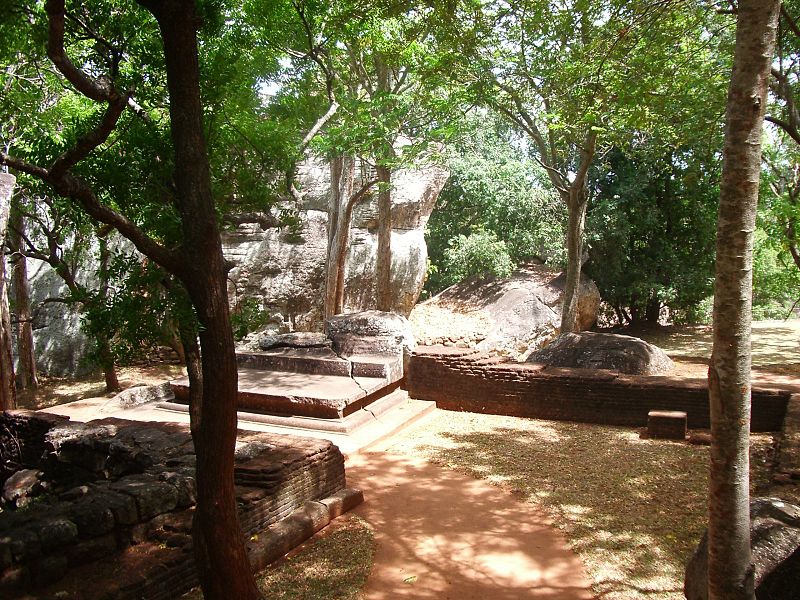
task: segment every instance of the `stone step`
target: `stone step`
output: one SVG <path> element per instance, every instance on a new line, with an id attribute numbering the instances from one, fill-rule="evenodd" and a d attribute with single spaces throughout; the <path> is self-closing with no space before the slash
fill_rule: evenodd
<path id="1" fill-rule="evenodd" d="M 385 378 L 371 377 L 352 377 L 239 368 L 238 410 L 281 415 L 336 419 L 341 418 L 371 403 L 399 386 L 399 381 L 389 383 Z M 188 377 L 170 382 L 176 401 L 186 405 L 189 401 L 189 386 Z"/>
<path id="2" fill-rule="evenodd" d="M 385 378 L 388 384 L 398 380 L 403 376 L 402 356 L 389 354 L 355 355 L 344 357 L 338 355 L 328 348 L 280 348 L 271 350 L 256 352 L 237 352 L 237 363 L 240 369 L 254 369 L 320 375 Z"/>
<path id="3" fill-rule="evenodd" d="M 341 418 L 331 419 L 294 415 L 265 414 L 242 410 L 236 411 L 240 423 L 256 423 L 281 427 L 345 434 L 350 434 L 369 424 L 383 421 L 394 411 L 400 407 L 408 405 L 410 401 L 405 390 L 395 389 L 367 406 L 356 410 Z M 406 410 L 408 418 L 417 417 L 422 413 L 435 408 L 435 403 L 424 401 L 413 401 L 415 410 L 411 411 Z M 163 402 L 158 404 L 158 408 L 184 412 L 188 412 L 188 406 L 182 403 L 174 402 Z"/>

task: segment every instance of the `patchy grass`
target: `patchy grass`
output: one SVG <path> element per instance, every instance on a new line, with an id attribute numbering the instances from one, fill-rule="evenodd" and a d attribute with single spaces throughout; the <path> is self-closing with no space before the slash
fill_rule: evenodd
<path id="1" fill-rule="evenodd" d="M 20 409 L 37 410 L 88 398 L 107 396 L 104 380 L 102 374 L 98 373 L 80 378 L 75 378 L 40 376 L 38 390 L 18 392 L 17 402 Z M 130 387 L 135 384 L 151 385 L 185 376 L 185 370 L 181 365 L 165 364 L 137 367 L 122 367 L 118 369 L 118 378 L 123 389 Z"/>
<path id="2" fill-rule="evenodd" d="M 316 536 L 257 575 L 257 584 L 264 597 L 273 600 L 355 600 L 366 582 L 373 561 L 375 547 L 372 529 L 367 523 L 351 512 L 337 519 Z M 203 596 L 199 589 L 195 589 L 184 596 L 182 600 L 202 600 Z"/>
<path id="3" fill-rule="evenodd" d="M 638 431 L 622 428 L 441 411 L 422 425 L 399 436 L 390 450 L 423 456 L 432 461 L 506 487 L 528 500 L 546 507 L 583 561 L 596 593 L 605 599 L 681 599 L 684 565 L 702 535 L 706 521 L 708 448 L 674 442 L 640 439 Z M 753 487 L 768 486 L 773 442 L 771 435 L 753 435 Z"/>

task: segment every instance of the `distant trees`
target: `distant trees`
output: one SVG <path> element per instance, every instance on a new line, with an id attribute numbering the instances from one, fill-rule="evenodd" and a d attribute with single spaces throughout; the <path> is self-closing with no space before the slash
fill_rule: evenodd
<path id="1" fill-rule="evenodd" d="M 453 27 L 445 43 L 454 43 L 452 76 L 470 89 L 477 100 L 507 120 L 525 136 L 530 154 L 539 164 L 567 211 L 566 241 L 567 257 L 566 284 L 561 331 L 572 331 L 576 325 L 577 294 L 583 256 L 583 236 L 586 213 L 590 201 L 589 172 L 596 159 L 615 145 L 624 145 L 637 130 L 645 132 L 674 120 L 676 98 L 684 106 L 695 105 L 700 91 L 719 78 L 708 48 L 717 42 L 707 23 L 715 17 L 704 8 L 645 1 L 629 2 L 565 2 L 557 6 L 537 0 L 515 0 L 501 5 L 489 4 L 476 11 L 469 3 L 457 4 L 452 19 Z"/>
<path id="2" fill-rule="evenodd" d="M 613 149 L 593 172 L 595 195 L 589 210 L 587 227 L 590 251 L 586 270 L 598 285 L 603 300 L 612 308 L 619 324 L 648 322 L 655 324 L 662 318 L 662 309 L 668 308 L 670 320 L 695 322 L 700 316 L 696 308 L 712 291 L 716 210 L 719 193 L 719 164 L 711 149 L 704 151 L 702 147 L 674 148 L 656 139 Z"/>

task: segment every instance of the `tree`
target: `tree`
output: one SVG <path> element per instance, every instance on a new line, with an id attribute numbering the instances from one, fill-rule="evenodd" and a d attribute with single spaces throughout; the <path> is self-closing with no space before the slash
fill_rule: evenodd
<path id="1" fill-rule="evenodd" d="M 588 212 L 587 235 L 591 246 L 590 259 L 585 268 L 597 284 L 604 302 L 612 307 L 620 323 L 659 322 L 662 308 L 667 307 L 673 320 L 691 316 L 698 304 L 711 295 L 713 272 L 713 241 L 718 194 L 719 164 L 715 147 L 706 148 L 697 143 L 689 147 L 673 147 L 656 138 L 613 149 L 594 171 L 592 183 L 596 193 Z"/>
<path id="2" fill-rule="evenodd" d="M 713 350 L 709 365 L 709 391 L 711 414 L 711 460 L 709 484 L 708 575 L 710 600 L 754 599 L 754 571 L 750 550 L 749 488 L 750 358 L 750 339 L 753 235 L 758 197 L 761 159 L 761 137 L 767 99 L 767 87 L 775 42 L 780 3 L 776 0 L 739 0 L 735 54 L 727 105 L 725 139 L 717 232 L 716 276 L 714 298 Z"/>
<path id="3" fill-rule="evenodd" d="M 444 11 L 452 14 L 449 43 L 454 45 L 452 74 L 471 86 L 478 100 L 498 113 L 526 135 L 530 149 L 564 203 L 568 216 L 566 235 L 567 260 L 566 281 L 561 326 L 563 332 L 573 331 L 577 323 L 577 297 L 583 254 L 583 231 L 589 195 L 588 172 L 597 155 L 626 139 L 636 129 L 645 130 L 672 119 L 675 98 L 696 98 L 691 88 L 706 75 L 715 80 L 703 48 L 697 48 L 706 42 L 708 12 L 704 7 L 668 2 L 573 1 L 560 3 L 557 8 L 541 0 L 513 0 L 504 4 L 488 3 L 475 10 L 473 3 L 465 2 L 452 11 L 452 3 L 444 3 Z M 690 75 L 676 78 L 677 66 Z"/>
<path id="4" fill-rule="evenodd" d="M 14 289 L 14 302 L 17 324 L 17 348 L 18 364 L 16 379 L 18 389 L 36 389 L 38 384 L 33 333 L 31 305 L 27 269 L 27 261 L 24 255 L 25 219 L 21 212 L 15 211 L 12 218 L 10 241 L 9 245 L 14 257 L 13 261 L 12 278 Z"/>
<path id="5" fill-rule="evenodd" d="M 193 429 L 197 457 L 196 478 L 198 499 L 195 516 L 194 543 L 202 589 L 207 599 L 235 598 L 245 600 L 259 598 L 240 533 L 233 486 L 234 447 L 236 436 L 237 374 L 225 279 L 226 265 L 222 254 L 203 125 L 196 25 L 199 17 L 193 0 L 140 1 L 156 20 L 161 35 L 169 100 L 169 112 L 174 160 L 174 196 L 182 237 L 179 247 L 168 248 L 142 230 L 134 221 L 102 202 L 88 181 L 72 170 L 109 139 L 132 97 L 115 86 L 115 72 L 98 79 L 75 65 L 66 54 L 64 41 L 66 14 L 63 0 L 48 0 L 46 7 L 48 18 L 48 55 L 64 78 L 84 96 L 105 107 L 101 119 L 45 168 L 0 152 L 0 163 L 43 180 L 57 193 L 74 201 L 96 220 L 111 225 L 134 243 L 138 250 L 178 277 L 186 289 L 199 319 L 202 354 L 202 404 L 198 423 Z"/>
<path id="6" fill-rule="evenodd" d="M 2 251 L 5 240 L 10 211 L 11 198 L 15 183 L 15 177 L 4 172 L 0 172 L 0 410 L 6 410 L 16 407 L 16 398 L 12 357 L 11 343 L 10 317 L 6 285 L 6 262 L 5 255 Z"/>

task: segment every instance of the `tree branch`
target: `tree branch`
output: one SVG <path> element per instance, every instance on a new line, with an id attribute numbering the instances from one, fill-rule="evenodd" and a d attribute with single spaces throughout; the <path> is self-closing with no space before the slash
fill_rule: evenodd
<path id="1" fill-rule="evenodd" d="M 65 0 L 47 0 L 46 7 L 49 22 L 47 52 L 48 56 L 62 75 L 80 92 L 87 97 L 99 102 L 112 102 L 117 99 L 119 95 L 109 80 L 97 80 L 90 77 L 84 72 L 76 67 L 66 55 L 64 49 L 65 15 Z"/>

